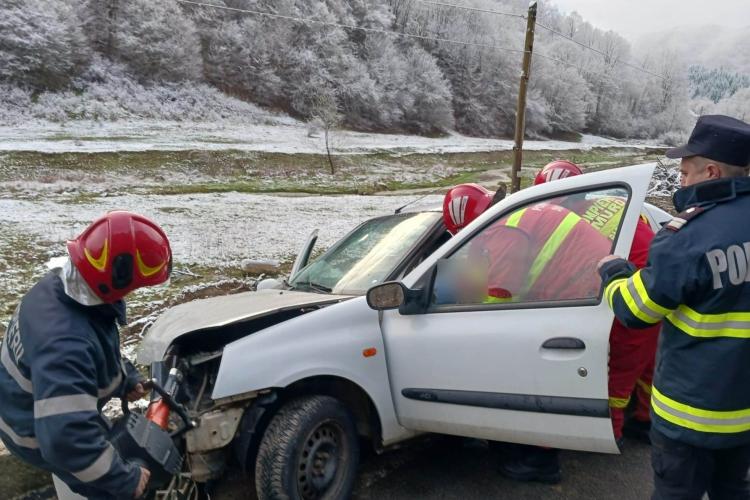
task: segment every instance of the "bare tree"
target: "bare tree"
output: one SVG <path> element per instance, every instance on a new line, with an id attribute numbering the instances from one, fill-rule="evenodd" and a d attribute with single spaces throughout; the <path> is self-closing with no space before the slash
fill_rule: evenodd
<path id="1" fill-rule="evenodd" d="M 331 175 L 335 174 L 335 168 L 331 153 L 331 142 L 333 130 L 337 128 L 341 123 L 343 117 L 340 111 L 339 106 L 334 95 L 329 92 L 321 92 L 314 98 L 311 109 L 311 115 L 314 121 L 318 122 L 324 133 L 324 142 Z"/>

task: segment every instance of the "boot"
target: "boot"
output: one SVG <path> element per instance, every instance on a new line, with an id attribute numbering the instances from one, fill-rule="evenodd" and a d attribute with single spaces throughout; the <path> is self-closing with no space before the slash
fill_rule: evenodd
<path id="1" fill-rule="evenodd" d="M 527 482 L 532 481 L 553 484 L 559 483 L 561 479 L 561 475 L 557 448 L 553 449 L 530 446 L 523 446 L 517 448 L 514 453 L 501 456 L 500 463 L 499 472 L 504 476 L 514 480 Z"/>

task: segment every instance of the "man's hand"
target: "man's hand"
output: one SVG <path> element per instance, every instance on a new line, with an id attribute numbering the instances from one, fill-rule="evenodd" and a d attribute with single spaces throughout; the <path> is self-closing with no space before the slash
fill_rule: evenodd
<path id="1" fill-rule="evenodd" d="M 148 389 L 144 386 L 144 384 L 139 382 L 126 396 L 129 402 L 133 402 L 144 397 L 148 393 Z"/>
<path id="2" fill-rule="evenodd" d="M 597 271 L 599 271 L 602 267 L 602 266 L 608 262 L 619 259 L 623 259 L 621 257 L 614 255 L 607 255 L 600 260 L 597 265 Z"/>
<path id="3" fill-rule="evenodd" d="M 150 471 L 145 468 L 140 467 L 140 477 L 138 485 L 134 495 L 134 498 L 138 499 L 144 495 L 150 478 Z"/>

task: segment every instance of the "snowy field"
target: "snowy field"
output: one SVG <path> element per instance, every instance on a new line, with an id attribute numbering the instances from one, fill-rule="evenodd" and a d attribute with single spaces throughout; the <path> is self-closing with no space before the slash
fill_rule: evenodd
<path id="1" fill-rule="evenodd" d="M 4 311 L 0 313 L 0 323 L 6 323 L 14 302 L 46 271 L 48 259 L 65 253 L 64 241 L 75 236 L 93 219 L 111 209 L 131 209 L 147 215 L 160 223 L 170 237 L 177 269 L 200 269 L 202 286 L 211 286 L 218 281 L 226 281 L 228 276 L 237 276 L 243 259 L 270 259 L 290 263 L 312 230 L 319 229 L 319 248 L 325 248 L 366 219 L 393 213 L 396 208 L 420 198 L 416 196 L 280 196 L 234 193 L 206 193 L 200 194 L 164 196 L 154 195 L 131 195 L 96 198 L 84 203 L 71 204 L 54 198 L 28 200 L 0 197 L 0 232 L 4 235 L 0 242 L 0 282 Z M 177 279 L 170 290 L 144 290 L 134 295 L 135 314 L 132 319 L 137 320 L 143 315 L 150 316 L 169 294 L 184 295 L 186 291 Z M 442 197 L 433 194 L 410 206 L 411 210 L 438 208 Z M 236 286 L 243 287 L 244 283 L 238 282 Z"/>
<path id="2" fill-rule="evenodd" d="M 176 262 L 187 265 L 216 266 L 238 265 L 243 258 L 283 260 L 294 255 L 312 230 L 320 229 L 319 244 L 326 247 L 365 219 L 393 213 L 396 208 L 420 198 L 416 196 L 279 196 L 236 193 L 209 193 L 170 196 L 148 195 L 115 196 L 95 199 L 88 203 L 70 204 L 47 200 L 26 201 L 14 199 L 0 199 L 0 221 L 13 226 L 17 231 L 56 246 L 62 251 L 64 242 L 77 234 L 96 217 L 110 210 L 125 208 L 135 210 L 159 222 L 169 235 Z M 409 207 L 411 209 L 439 209 L 442 196 L 432 195 Z"/>
<path id="3" fill-rule="evenodd" d="M 180 122 L 152 121 L 94 122 L 80 121 L 64 123 L 36 122 L 11 126 L 0 126 L 0 151 L 33 151 L 53 153 L 80 152 L 212 150 L 234 150 L 281 153 L 320 154 L 326 152 L 322 131 L 311 131 L 307 124 L 287 118 L 282 122 L 272 125 L 229 122 Z M 513 140 L 473 138 L 457 134 L 436 138 L 406 135 L 372 134 L 335 130 L 331 135 L 330 145 L 335 154 L 349 154 L 379 152 L 400 153 L 439 153 L 504 151 L 513 149 Z M 548 141 L 525 141 L 524 148 L 530 150 L 587 150 L 599 147 L 630 147 L 635 148 L 658 147 L 656 143 L 642 142 L 623 142 L 584 134 L 580 142 Z"/>

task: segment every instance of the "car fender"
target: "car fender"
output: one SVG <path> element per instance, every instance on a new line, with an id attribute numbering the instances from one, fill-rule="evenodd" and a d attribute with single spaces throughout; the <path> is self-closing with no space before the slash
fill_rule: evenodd
<path id="1" fill-rule="evenodd" d="M 301 380 L 318 376 L 331 376 L 343 378 L 357 385 L 367 394 L 374 405 L 380 420 L 383 444 L 387 445 L 410 437 L 413 433 L 398 424 L 391 394 L 383 341 L 377 312 L 369 308 L 363 296 L 326 307 L 257 332 L 227 345 L 224 350 L 212 396 L 214 400 L 265 389 L 282 388 Z"/>

